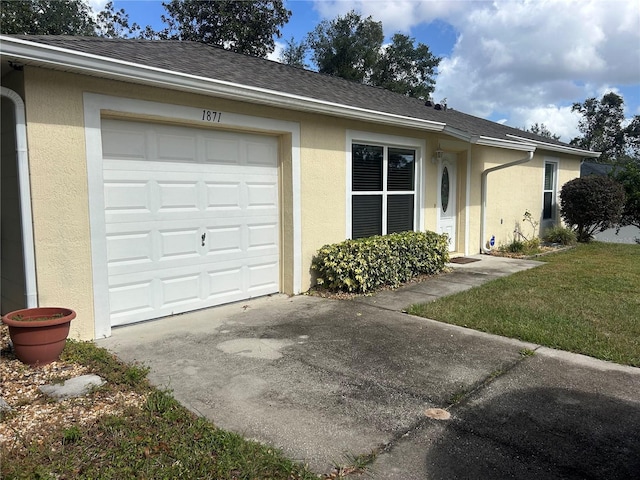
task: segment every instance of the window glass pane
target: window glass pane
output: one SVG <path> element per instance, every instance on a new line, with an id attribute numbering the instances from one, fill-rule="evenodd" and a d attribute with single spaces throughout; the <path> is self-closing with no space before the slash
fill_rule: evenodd
<path id="1" fill-rule="evenodd" d="M 442 210 L 444 214 L 447 210 L 449 201 L 450 193 L 450 184 L 448 168 L 445 165 L 443 172 L 441 182 L 441 200 Z"/>
<path id="2" fill-rule="evenodd" d="M 382 195 L 354 195 L 352 198 L 352 238 L 362 238 L 382 234 Z"/>
<path id="3" fill-rule="evenodd" d="M 545 166 L 544 189 L 545 190 L 553 190 L 554 178 L 554 169 L 555 165 L 554 164 L 546 163 Z"/>
<path id="4" fill-rule="evenodd" d="M 553 218 L 553 206 L 552 202 L 553 194 L 552 192 L 544 192 L 543 207 L 543 219 L 545 220 Z"/>
<path id="5" fill-rule="evenodd" d="M 389 195 L 387 199 L 387 234 L 408 231 L 413 231 L 414 227 L 414 194 L 409 195 Z"/>
<path id="6" fill-rule="evenodd" d="M 415 166 L 415 151 L 406 149 L 388 148 L 388 168 L 387 189 L 390 191 L 409 191 L 414 190 Z"/>
<path id="7" fill-rule="evenodd" d="M 383 183 L 383 147 L 354 144 L 352 148 L 352 191 L 382 191 Z"/>

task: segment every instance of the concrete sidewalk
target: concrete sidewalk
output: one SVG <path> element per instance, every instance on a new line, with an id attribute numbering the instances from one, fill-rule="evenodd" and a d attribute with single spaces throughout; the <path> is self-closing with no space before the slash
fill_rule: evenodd
<path id="1" fill-rule="evenodd" d="M 112 337 L 96 342 L 127 361 L 140 361 L 151 367 L 150 379 L 154 384 L 169 387 L 180 402 L 222 427 L 281 448 L 292 458 L 308 464 L 318 472 L 327 472 L 333 465 L 348 463 L 348 457 L 379 452 L 368 473 L 378 479 L 527 478 L 636 478 L 640 467 L 640 369 L 625 367 L 415 317 L 400 312 L 411 303 L 458 291 L 539 264 L 483 256 L 479 262 L 455 266 L 453 271 L 401 289 L 351 301 L 338 301 L 306 296 L 289 297 L 277 295 L 116 329 Z M 451 415 L 450 420 L 436 420 L 425 415 L 427 408 L 445 408 Z"/>

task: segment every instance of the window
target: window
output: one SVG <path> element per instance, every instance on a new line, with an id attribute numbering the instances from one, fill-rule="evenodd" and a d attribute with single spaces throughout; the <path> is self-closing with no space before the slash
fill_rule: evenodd
<path id="1" fill-rule="evenodd" d="M 545 162 L 543 196 L 543 220 L 547 220 L 552 221 L 556 219 L 555 210 L 556 202 L 555 195 L 556 177 L 557 163 L 553 162 Z"/>
<path id="2" fill-rule="evenodd" d="M 416 194 L 416 151 L 412 149 L 355 143 L 352 146 L 352 183 L 351 188 L 352 238 L 358 238 L 414 230 Z"/>

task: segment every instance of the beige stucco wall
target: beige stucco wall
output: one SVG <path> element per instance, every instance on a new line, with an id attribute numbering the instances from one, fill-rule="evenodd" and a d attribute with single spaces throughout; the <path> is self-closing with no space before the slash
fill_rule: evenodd
<path id="1" fill-rule="evenodd" d="M 89 92 L 199 108 L 205 107 L 251 116 L 297 122 L 300 127 L 301 291 L 312 286 L 311 259 L 318 248 L 325 244 L 344 240 L 346 236 L 346 137 L 348 129 L 419 139 L 426 142 L 422 177 L 424 202 L 423 223 L 426 229 L 435 230 L 437 226 L 438 165 L 430 160 L 439 146 L 456 155 L 458 169 L 457 185 L 458 217 L 457 250 L 464 253 L 467 153 L 471 149 L 471 178 L 469 232 L 469 252 L 479 252 L 480 236 L 480 174 L 486 168 L 521 158 L 524 153 L 472 145 L 449 140 L 440 135 L 408 129 L 369 124 L 181 92 L 42 69 L 26 67 L 24 96 L 27 112 L 30 164 L 32 178 L 34 227 L 38 287 L 41 305 L 66 305 L 78 311 L 78 318 L 72 325 L 72 336 L 86 339 L 94 337 L 92 273 L 86 153 L 82 94 Z M 494 173 L 489 178 L 489 208 L 487 214 L 487 233 L 505 242 L 525 210 L 540 212 L 542 199 L 542 156 L 537 156 L 529 165 Z M 281 170 L 282 240 L 281 287 L 286 293 L 293 290 L 293 219 L 290 134 L 280 136 Z M 567 159 L 572 168 L 569 172 L 563 171 L 567 166 L 561 158 L 561 182 L 579 174 L 579 162 Z"/>
<path id="2" fill-rule="evenodd" d="M 487 242 L 494 234 L 497 246 L 508 243 L 514 239 L 514 230 L 518 224 L 523 234 L 530 238 L 541 235 L 543 177 L 545 160 L 558 160 L 558 192 L 564 183 L 580 175 L 580 158 L 543 151 L 536 151 L 532 160 L 524 164 L 507 168 L 490 173 L 487 178 L 486 238 L 482 242 Z M 481 186 L 480 177 L 483 170 L 515 161 L 525 157 L 527 153 L 488 147 L 473 147 L 472 152 L 472 171 L 470 241 L 472 254 L 480 250 L 480 218 Z M 526 211 L 530 212 L 536 227 L 523 219 Z"/>

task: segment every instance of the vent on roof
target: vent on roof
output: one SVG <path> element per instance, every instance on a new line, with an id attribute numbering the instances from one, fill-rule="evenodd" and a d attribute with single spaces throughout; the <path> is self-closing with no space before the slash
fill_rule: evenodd
<path id="1" fill-rule="evenodd" d="M 448 107 L 447 106 L 447 100 L 445 97 L 440 103 L 436 104 L 435 105 L 431 96 L 425 103 L 425 106 L 429 107 L 433 106 L 435 110 L 440 110 L 447 111 Z"/>

